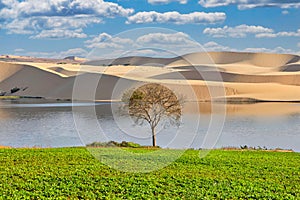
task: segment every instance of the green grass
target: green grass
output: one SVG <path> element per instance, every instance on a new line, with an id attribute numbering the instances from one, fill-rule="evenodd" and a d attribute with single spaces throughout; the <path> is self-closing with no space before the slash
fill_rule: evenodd
<path id="1" fill-rule="evenodd" d="M 15 99 L 19 99 L 22 97 L 18 96 L 0 96 L 0 100 L 10 100 L 13 99 L 11 100 Z"/>
<path id="2" fill-rule="evenodd" d="M 0 149 L 0 199 L 300 199 L 300 153 L 291 153 L 256 151 L 231 151 L 213 150 L 204 158 L 199 158 L 199 151 L 193 150 L 186 151 L 182 157 L 168 166 L 160 170 L 148 173 L 126 173 L 108 167 L 97 160 L 84 148 L 64 148 L 60 149 Z M 115 149 L 100 148 L 93 151 L 99 151 L 97 156 L 104 156 Z M 164 155 L 173 154 L 175 150 L 162 150 Z M 132 152 L 143 153 L 149 151 L 136 149 Z M 134 159 L 134 156 L 126 156 L 127 160 Z"/>

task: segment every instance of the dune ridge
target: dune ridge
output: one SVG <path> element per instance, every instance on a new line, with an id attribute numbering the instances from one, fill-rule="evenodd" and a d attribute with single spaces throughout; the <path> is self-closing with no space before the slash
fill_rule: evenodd
<path id="1" fill-rule="evenodd" d="M 86 65 L 102 66 L 105 65 L 142 65 L 146 66 L 148 65 L 153 66 L 153 64 L 160 66 L 180 66 L 201 65 L 226 64 L 241 63 L 245 63 L 250 64 L 255 66 L 266 67 L 278 67 L 292 63 L 298 62 L 300 61 L 300 57 L 296 55 L 286 54 L 259 53 L 232 52 L 199 52 L 195 53 L 192 53 L 172 58 L 158 58 L 135 56 L 118 58 L 114 59 L 96 60 L 84 62 L 81 64 Z"/>
<path id="2" fill-rule="evenodd" d="M 79 86 L 77 100 L 94 100 L 98 101 L 107 100 L 120 100 L 120 95 L 114 94 L 116 88 L 121 87 L 125 90 L 149 82 L 156 82 L 164 84 L 168 86 L 178 94 L 183 94 L 189 101 L 207 101 L 227 99 L 233 102 L 238 101 L 252 102 L 255 101 L 300 101 L 300 57 L 296 55 L 282 54 L 254 53 L 220 52 L 211 52 L 207 53 L 199 52 L 171 58 L 158 58 L 131 56 L 123 58 L 91 61 L 79 63 L 58 63 L 54 60 L 46 62 L 38 62 L 42 60 L 30 58 L 30 62 L 26 62 L 22 59 L 18 61 L 0 61 L 0 92 L 6 92 L 5 96 L 13 94 L 18 96 L 41 97 L 52 99 L 71 99 L 74 94 L 74 85 L 79 79 L 83 82 L 85 86 Z M 95 95 L 88 94 L 88 90 L 95 90 Z"/>

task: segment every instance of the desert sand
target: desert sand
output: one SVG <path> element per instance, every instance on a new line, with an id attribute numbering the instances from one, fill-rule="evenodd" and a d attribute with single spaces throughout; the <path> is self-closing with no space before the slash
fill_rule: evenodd
<path id="1" fill-rule="evenodd" d="M 263 101 L 280 102 L 300 102 L 300 57 L 295 55 L 281 54 L 224 52 L 211 52 L 209 53 L 195 53 L 172 58 L 129 57 L 110 60 L 87 61 L 75 58 L 64 60 L 43 59 L 27 57 L 10 56 L 0 57 L 0 94 L 30 97 L 41 97 L 49 99 L 71 99 L 82 100 L 113 101 L 120 100 L 122 92 L 148 82 L 158 82 L 171 88 L 176 94 L 181 95 L 188 101 L 222 101 L 227 100 L 231 102 L 259 102 Z M 76 88 L 76 95 L 74 96 L 74 88 Z M 17 87 L 19 91 L 12 91 Z"/>

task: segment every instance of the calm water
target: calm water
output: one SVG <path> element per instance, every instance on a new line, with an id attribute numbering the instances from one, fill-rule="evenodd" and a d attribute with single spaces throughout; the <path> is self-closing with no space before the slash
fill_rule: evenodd
<path id="1" fill-rule="evenodd" d="M 136 142 L 145 145 L 151 145 L 150 131 L 146 124 L 139 126 L 135 125 L 130 118 L 121 116 L 117 113 L 118 104 L 98 103 L 83 103 L 57 102 L 45 102 L 40 100 L 30 101 L 0 101 L 0 146 L 27 147 L 54 147 L 81 146 L 96 141 L 107 141 L 111 140 L 120 141 L 126 140 Z M 276 104 L 228 105 L 225 107 L 227 111 L 227 116 L 223 115 L 218 110 L 212 113 L 210 105 L 204 104 L 188 105 L 182 120 L 182 125 L 178 128 L 171 126 L 159 127 L 157 131 L 157 141 L 159 146 L 174 148 L 197 148 L 211 146 L 217 147 L 245 145 L 259 147 L 293 149 L 300 152 L 300 104 Z M 197 106 L 200 107 L 200 112 L 193 109 Z M 222 107 L 225 105 L 218 105 Z M 225 119 L 224 125 L 223 118 Z"/>

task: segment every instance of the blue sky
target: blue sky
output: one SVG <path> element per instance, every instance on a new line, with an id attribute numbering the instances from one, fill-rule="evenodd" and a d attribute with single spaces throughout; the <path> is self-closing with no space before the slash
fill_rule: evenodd
<path id="1" fill-rule="evenodd" d="M 73 55 L 84 57 L 88 56 L 90 52 L 95 52 L 95 48 L 102 51 L 97 51 L 103 58 L 112 57 L 116 54 L 122 54 L 130 48 L 132 52 L 132 47 L 137 48 L 152 47 L 156 43 L 160 44 L 159 48 L 175 49 L 178 54 L 182 54 L 200 50 L 194 47 L 196 42 L 202 45 L 202 50 L 211 51 L 237 51 L 283 53 L 300 54 L 300 0 L 194 0 L 114 0 L 107 1 L 99 0 L 0 0 L 0 54 L 10 54 L 43 57 L 62 57 Z M 144 55 L 160 55 L 149 51 L 144 51 Z M 148 27 L 157 27 L 146 31 L 140 31 Z M 166 31 L 160 28 L 171 29 Z"/>

